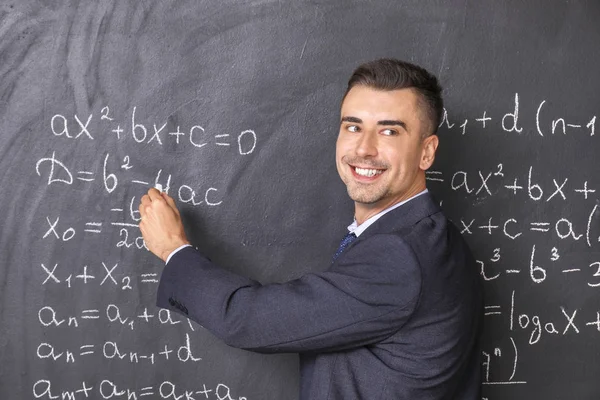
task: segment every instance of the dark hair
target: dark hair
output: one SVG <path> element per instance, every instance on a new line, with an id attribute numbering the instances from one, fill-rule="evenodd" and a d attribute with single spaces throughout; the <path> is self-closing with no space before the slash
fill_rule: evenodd
<path id="1" fill-rule="evenodd" d="M 344 95 L 344 99 L 352 87 L 362 85 L 376 89 L 386 91 L 397 90 L 407 88 L 414 88 L 421 98 L 421 102 L 425 108 L 426 115 L 431 123 L 432 127 L 431 132 L 427 132 L 424 136 L 426 137 L 436 132 L 437 129 L 441 122 L 443 114 L 443 101 L 441 95 L 442 89 L 438 82 L 437 78 L 426 70 L 416 65 L 403 61 L 395 59 L 380 59 L 365 63 L 356 68 L 348 82 L 348 86 Z"/>

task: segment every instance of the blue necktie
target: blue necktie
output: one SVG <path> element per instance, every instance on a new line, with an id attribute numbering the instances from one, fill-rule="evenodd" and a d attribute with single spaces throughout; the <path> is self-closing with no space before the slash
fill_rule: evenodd
<path id="1" fill-rule="evenodd" d="M 336 252 L 333 257 L 332 262 L 334 262 L 343 252 L 353 241 L 357 239 L 356 235 L 352 232 L 348 232 L 344 237 L 340 243 L 338 250 Z"/>

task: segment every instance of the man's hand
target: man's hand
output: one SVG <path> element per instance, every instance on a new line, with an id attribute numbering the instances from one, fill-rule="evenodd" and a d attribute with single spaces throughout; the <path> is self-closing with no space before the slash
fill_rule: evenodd
<path id="1" fill-rule="evenodd" d="M 142 197 L 139 209 L 142 218 L 139 225 L 142 234 L 146 245 L 151 252 L 166 262 L 166 260 L 172 251 L 185 244 L 189 244 L 184 231 L 179 212 L 173 199 L 165 193 L 161 193 L 157 189 L 151 188 L 146 195 Z"/>

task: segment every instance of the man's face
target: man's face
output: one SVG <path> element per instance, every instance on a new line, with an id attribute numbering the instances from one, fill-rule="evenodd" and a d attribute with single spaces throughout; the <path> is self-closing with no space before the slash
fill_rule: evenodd
<path id="1" fill-rule="evenodd" d="M 336 162 L 338 173 L 347 187 L 349 196 L 357 203 L 381 210 L 400 201 L 407 199 L 425 189 L 424 171 L 432 164 L 437 144 L 437 137 L 433 135 L 422 140 L 423 133 L 431 129 L 420 106 L 416 92 L 411 88 L 391 91 L 383 91 L 360 85 L 352 88 L 344 99 L 341 109 L 341 124 L 336 147 Z"/>

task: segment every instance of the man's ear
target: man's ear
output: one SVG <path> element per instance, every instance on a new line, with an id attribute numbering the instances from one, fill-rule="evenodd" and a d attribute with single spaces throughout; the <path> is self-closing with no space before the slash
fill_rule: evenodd
<path id="1" fill-rule="evenodd" d="M 435 153 L 437 149 L 439 143 L 439 139 L 437 135 L 431 135 L 423 140 L 422 151 L 420 162 L 420 169 L 425 171 L 430 168 L 434 161 L 435 157 Z"/>

